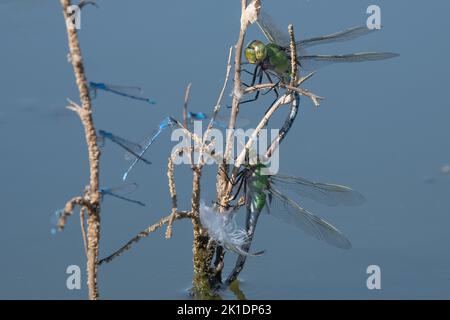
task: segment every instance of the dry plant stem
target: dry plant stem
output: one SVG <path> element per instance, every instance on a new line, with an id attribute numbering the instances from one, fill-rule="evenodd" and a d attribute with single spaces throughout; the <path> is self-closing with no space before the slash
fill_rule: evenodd
<path id="1" fill-rule="evenodd" d="M 74 197 L 66 203 L 63 212 L 58 221 L 58 228 L 61 232 L 64 229 L 67 221 L 67 218 L 71 216 L 76 206 L 88 207 L 90 206 L 90 202 L 89 202 L 85 199 L 82 197 Z"/>
<path id="2" fill-rule="evenodd" d="M 231 129 L 228 133 L 225 152 L 225 160 L 228 160 L 231 154 L 232 148 L 233 138 L 232 131 L 235 128 L 237 116 L 239 112 L 239 106 L 240 98 L 241 86 L 241 74 L 242 54 L 245 37 L 246 30 L 248 25 L 248 22 L 245 16 L 245 12 L 247 4 L 247 0 L 241 0 L 241 23 L 239 37 L 236 46 L 235 54 L 234 73 L 234 84 L 232 106 L 231 114 L 228 128 Z"/>
<path id="3" fill-rule="evenodd" d="M 119 249 L 107 257 L 100 260 L 99 264 L 112 262 L 111 261 L 115 258 L 121 255 L 132 247 L 132 245 L 138 242 L 160 228 L 164 225 L 168 223 L 171 218 L 172 214 L 170 214 L 167 216 L 162 218 L 156 223 L 148 227 L 139 233 Z M 188 218 L 192 216 L 190 212 L 181 211 L 176 213 L 175 217 L 173 217 L 173 220 L 178 220 Z"/>
<path id="4" fill-rule="evenodd" d="M 320 97 L 309 91 L 308 90 L 293 86 L 286 84 L 281 83 L 277 85 L 280 87 L 291 91 L 296 92 L 301 95 L 310 98 L 316 107 L 320 106 L 320 101 L 325 99 L 324 97 Z M 273 84 L 269 83 L 265 84 L 262 84 L 247 88 L 244 90 L 244 94 L 252 93 L 256 91 L 259 91 L 268 89 L 273 88 Z"/>
<path id="5" fill-rule="evenodd" d="M 188 106 L 190 91 L 192 84 L 193 83 L 189 83 L 185 91 L 184 103 L 183 110 L 183 122 L 184 128 L 188 129 Z"/>
<path id="6" fill-rule="evenodd" d="M 168 163 L 168 169 L 167 174 L 169 182 L 169 190 L 172 203 L 172 211 L 168 223 L 166 231 L 166 239 L 170 239 L 172 235 L 172 225 L 177 212 L 177 197 L 174 178 L 174 165 L 173 158 L 169 156 Z"/>
<path id="7" fill-rule="evenodd" d="M 89 299 L 98 299 L 99 295 L 97 283 L 98 259 L 99 250 L 98 246 L 100 234 L 100 204 L 101 196 L 99 190 L 99 164 L 100 152 L 97 143 L 97 139 L 91 111 L 91 103 L 89 95 L 89 90 L 84 70 L 83 61 L 76 30 L 71 24 L 71 19 L 68 15 L 67 9 L 71 4 L 70 0 L 60 0 L 66 24 L 71 61 L 73 68 L 80 96 L 81 108 L 74 109 L 78 114 L 84 127 L 85 136 L 88 148 L 88 152 L 90 169 L 89 206 L 85 206 L 88 214 L 87 225 L 88 242 L 87 265 Z"/>
<path id="8" fill-rule="evenodd" d="M 288 31 L 290 36 L 290 46 L 291 66 L 291 80 L 290 85 L 294 87 L 297 81 L 298 64 L 297 57 L 297 51 L 293 26 L 291 23 L 288 27 Z"/>
<path id="9" fill-rule="evenodd" d="M 236 121 L 239 111 L 239 104 L 241 96 L 241 76 L 242 54 L 246 31 L 249 23 L 245 15 L 247 4 L 247 0 L 241 0 L 241 11 L 240 30 L 238 40 L 236 44 L 234 67 L 234 83 L 232 105 L 231 113 L 228 127 L 224 158 L 224 162 L 219 166 L 217 176 L 217 183 L 216 185 L 218 202 L 222 205 L 222 209 L 226 207 L 231 189 L 231 185 L 226 176 L 228 169 L 226 162 L 228 162 L 233 148 L 233 130 L 235 129 Z"/>

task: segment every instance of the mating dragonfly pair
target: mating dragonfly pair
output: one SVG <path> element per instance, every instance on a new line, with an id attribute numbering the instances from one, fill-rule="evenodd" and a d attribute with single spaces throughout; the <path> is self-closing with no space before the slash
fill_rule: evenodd
<path id="1" fill-rule="evenodd" d="M 233 220 L 234 210 L 229 210 L 227 218 L 217 219 L 215 215 L 220 216 L 217 205 L 212 209 L 204 206 L 201 217 L 210 234 L 219 236 L 215 240 L 220 245 L 239 254 L 236 264 L 224 283 L 227 287 L 237 278 L 245 263 L 246 257 L 253 254 L 249 252 L 258 219 L 264 208 L 272 215 L 280 218 L 284 221 L 301 229 L 306 233 L 333 246 L 343 249 L 349 249 L 351 245 L 350 241 L 336 228 L 326 221 L 303 208 L 287 195 L 293 192 L 301 198 L 307 198 L 328 206 L 346 205 L 350 206 L 359 205 L 364 202 L 364 197 L 359 193 L 345 186 L 333 184 L 313 182 L 300 177 L 262 173 L 267 169 L 261 162 L 251 165 L 247 163 L 241 170 L 234 181 L 228 180 L 236 190 L 232 200 L 237 199 L 243 188 L 243 197 L 246 208 L 246 225 L 245 234 L 234 226 Z M 279 96 L 277 85 L 281 83 L 289 83 L 291 77 L 290 50 L 290 39 L 288 34 L 277 28 L 268 14 L 261 10 L 256 22 L 269 43 L 265 44 L 258 40 L 251 41 L 245 49 L 245 55 L 248 64 L 256 65 L 254 71 L 250 73 L 252 77 L 250 84 L 243 84 L 247 87 L 262 83 L 264 75 L 273 86 L 271 90 L 275 93 L 275 102 Z M 333 34 L 302 40 L 296 43 L 297 48 L 300 53 L 297 60 L 301 70 L 314 70 L 326 65 L 337 63 L 373 61 L 395 58 L 399 54 L 387 52 L 380 53 L 376 52 L 359 53 L 339 55 L 310 55 L 304 50 L 309 47 L 336 42 L 348 41 L 378 31 L 362 26 L 347 29 Z M 253 98 L 240 102 L 240 104 L 256 101 L 260 95 L 258 90 Z M 278 79 L 276 84 L 272 78 Z M 226 221 L 218 224 L 217 221 Z"/>

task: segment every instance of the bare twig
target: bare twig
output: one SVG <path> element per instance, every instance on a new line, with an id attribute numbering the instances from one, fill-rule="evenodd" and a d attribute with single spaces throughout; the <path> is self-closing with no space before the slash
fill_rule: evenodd
<path id="1" fill-rule="evenodd" d="M 292 91 L 304 96 L 309 97 L 316 107 L 320 106 L 320 101 L 325 99 L 324 97 L 320 97 L 309 91 L 308 90 L 282 83 L 281 82 L 278 86 Z M 269 83 L 265 83 L 267 84 L 261 84 L 257 85 L 247 88 L 244 90 L 244 94 L 252 93 L 252 92 L 264 90 L 273 88 L 273 84 Z"/>
<path id="2" fill-rule="evenodd" d="M 164 225 L 168 223 L 171 218 L 171 213 L 167 216 L 162 218 L 156 223 L 148 227 L 139 233 L 119 249 L 107 257 L 100 260 L 99 265 L 103 263 L 109 263 L 115 258 L 121 255 L 125 252 L 129 250 L 133 245 L 149 235 L 160 228 Z M 175 217 L 172 218 L 175 220 L 190 218 L 192 216 L 190 212 L 181 211 L 176 213 Z"/>
<path id="3" fill-rule="evenodd" d="M 66 224 L 67 218 L 71 216 L 76 206 L 86 207 L 90 207 L 91 203 L 84 198 L 82 197 L 74 197 L 66 203 L 66 204 L 61 215 L 58 220 L 58 230 L 62 231 L 64 228 Z"/>
<path id="4" fill-rule="evenodd" d="M 169 182 L 169 190 L 171 198 L 172 204 L 172 209 L 169 221 L 167 227 L 166 231 L 166 235 L 165 235 L 167 239 L 170 239 L 172 235 L 172 225 L 177 212 L 177 197 L 174 178 L 174 165 L 173 158 L 169 156 L 168 163 L 168 169 L 167 174 Z"/>
<path id="5" fill-rule="evenodd" d="M 229 129 L 226 142 L 225 155 L 224 157 L 226 161 L 230 158 L 232 149 L 233 140 L 233 136 L 232 131 L 235 127 L 237 118 L 239 111 L 239 103 L 242 95 L 241 82 L 241 74 L 242 54 L 246 31 L 249 24 L 246 14 L 247 0 L 241 0 L 241 22 L 240 31 L 238 39 L 236 46 L 235 54 L 234 73 L 234 84 L 232 104 L 231 114 L 229 123 L 228 127 Z"/>
<path id="6" fill-rule="evenodd" d="M 219 165 L 217 175 L 216 189 L 217 195 L 217 202 L 222 205 L 220 211 L 227 207 L 232 187 L 227 175 L 228 169 L 228 165 L 233 147 L 233 132 L 235 128 L 238 114 L 240 101 L 243 94 L 241 82 L 241 76 L 242 54 L 246 31 L 250 21 L 246 11 L 247 7 L 247 0 L 241 0 L 241 11 L 240 30 L 235 50 L 234 73 L 234 83 L 232 105 L 226 140 L 225 150 L 223 163 Z M 257 16 L 261 7 L 260 0 L 253 0 L 250 4 L 252 7 L 252 15 Z M 216 268 L 215 280 L 220 281 L 221 275 L 221 268 Z M 211 245 L 210 255 L 207 259 L 212 260 L 216 245 Z M 223 262 L 223 256 L 222 254 L 217 262 L 217 266 L 222 266 Z"/>
<path id="7" fill-rule="evenodd" d="M 183 120 L 184 128 L 188 129 L 188 106 L 190 91 L 192 84 L 193 83 L 189 83 L 187 87 L 186 87 L 184 99 L 183 112 Z"/>

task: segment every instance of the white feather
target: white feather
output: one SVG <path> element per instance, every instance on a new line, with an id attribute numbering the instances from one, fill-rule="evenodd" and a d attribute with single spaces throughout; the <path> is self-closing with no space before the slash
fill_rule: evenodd
<path id="1" fill-rule="evenodd" d="M 200 205 L 200 220 L 202 225 L 207 231 L 210 237 L 225 248 L 239 254 L 252 256 L 260 254 L 252 254 L 245 251 L 241 247 L 248 243 L 248 237 L 246 231 L 238 227 L 234 219 L 234 214 L 230 212 L 219 213 L 211 207 L 206 206 L 203 200 Z"/>

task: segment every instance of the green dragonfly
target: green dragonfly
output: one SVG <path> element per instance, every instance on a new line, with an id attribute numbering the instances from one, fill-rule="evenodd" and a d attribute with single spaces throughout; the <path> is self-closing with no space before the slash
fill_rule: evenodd
<path id="1" fill-rule="evenodd" d="M 351 249 L 351 243 L 339 230 L 326 221 L 303 208 L 286 194 L 294 193 L 301 197 L 305 197 L 322 204 L 330 206 L 345 205 L 350 206 L 361 205 L 365 200 L 361 194 L 345 186 L 333 184 L 313 182 L 300 177 L 288 176 L 278 174 L 268 175 L 262 170 L 268 170 L 264 164 L 259 163 L 244 166 L 232 184 L 237 190 L 233 198 L 237 198 L 243 186 L 243 190 L 247 212 L 246 223 L 247 240 L 241 249 L 248 253 L 259 216 L 264 208 L 272 215 L 291 225 L 296 226 L 308 234 L 333 246 L 343 249 Z M 226 286 L 230 285 L 237 277 L 245 264 L 246 255 L 240 255 L 233 270 L 225 282 Z"/>
<path id="2" fill-rule="evenodd" d="M 251 41 L 247 46 L 244 52 L 247 62 L 256 66 L 253 72 L 244 71 L 252 75 L 252 80 L 249 86 L 253 86 L 256 82 L 261 83 L 265 74 L 270 83 L 274 83 L 273 89 L 278 99 L 279 95 L 272 77 L 275 77 L 279 82 L 288 83 L 290 79 L 291 66 L 290 61 L 290 39 L 287 32 L 283 32 L 274 24 L 272 19 L 269 14 L 261 9 L 256 22 L 269 43 L 265 44 L 258 40 Z M 315 70 L 326 65 L 336 63 L 349 63 L 356 62 L 375 61 L 389 59 L 399 56 L 398 54 L 389 52 L 370 52 L 336 55 L 310 55 L 306 53 L 305 49 L 313 46 L 351 40 L 377 31 L 377 29 L 372 30 L 364 26 L 350 28 L 336 33 L 312 38 L 296 42 L 297 51 L 299 52 L 298 59 L 298 63 L 301 69 L 308 70 Z M 254 98 L 241 102 L 241 104 L 257 100 L 259 96 L 259 91 L 257 91 Z"/>

